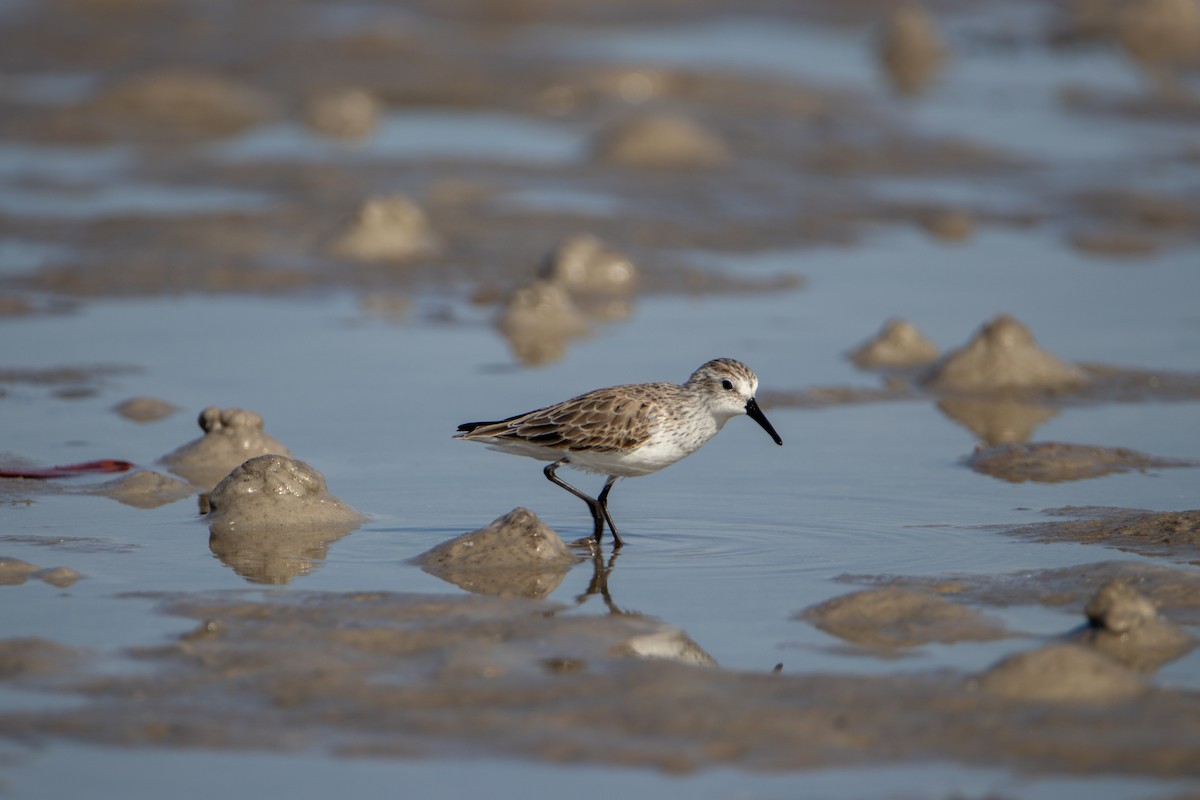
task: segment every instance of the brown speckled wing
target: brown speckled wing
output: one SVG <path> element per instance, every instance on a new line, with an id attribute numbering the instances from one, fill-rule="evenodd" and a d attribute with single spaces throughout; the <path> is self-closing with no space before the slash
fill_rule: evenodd
<path id="1" fill-rule="evenodd" d="M 521 440 L 546 447 L 574 451 L 612 452 L 632 449 L 644 443 L 651 435 L 656 405 L 656 393 L 644 384 L 636 387 L 625 386 L 596 390 L 570 400 L 499 422 L 476 427 L 467 434 L 467 438 L 492 437 L 502 439 Z"/>

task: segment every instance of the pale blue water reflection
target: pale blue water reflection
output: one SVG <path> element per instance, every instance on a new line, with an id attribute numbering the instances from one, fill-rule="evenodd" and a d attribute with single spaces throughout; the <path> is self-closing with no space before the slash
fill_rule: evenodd
<path id="1" fill-rule="evenodd" d="M 1131 777 L 1073 778 L 1024 777 L 1001 769 L 972 769 L 944 763 L 820 770 L 798 776 L 716 769 L 693 775 L 666 775 L 644 770 L 626 770 L 578 765 L 532 765 L 520 762 L 473 759 L 468 766 L 449 760 L 411 762 L 367 759 L 341 759 L 302 754 L 159 752 L 151 760 L 137 752 L 66 745 L 39 754 L 0 751 L 7 763 L 29 761 L 5 777 L 11 797 L 72 797 L 83 784 L 97 796 L 170 796 L 179 800 L 209 800 L 214 795 L 243 797 L 275 795 L 285 775 L 291 800 L 322 800 L 332 795 L 367 797 L 396 793 L 398 787 L 421 787 L 422 798 L 478 797 L 481 785 L 494 800 L 523 800 L 529 797 L 644 797 L 707 800 L 803 796 L 842 800 L 888 797 L 1015 796 L 1030 800 L 1058 800 L 1063 797 L 1085 797 L 1103 800 L 1148 797 L 1164 790 L 1187 791 L 1190 783 L 1151 781 Z"/>
<path id="2" fill-rule="evenodd" d="M 323 137 L 296 123 L 281 123 L 264 126 L 212 147 L 211 152 L 216 159 L 232 162 L 265 161 L 323 161 L 433 158 L 549 164 L 570 162 L 579 158 L 583 151 L 582 135 L 566 126 L 500 112 L 472 110 L 422 110 L 391 113 L 383 117 L 377 129 L 362 141 L 340 141 Z"/>

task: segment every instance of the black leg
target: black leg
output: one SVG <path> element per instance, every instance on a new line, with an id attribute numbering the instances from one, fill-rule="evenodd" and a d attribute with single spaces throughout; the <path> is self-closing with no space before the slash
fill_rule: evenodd
<path id="1" fill-rule="evenodd" d="M 611 516 L 607 508 L 607 497 L 616 479 L 616 476 L 609 477 L 598 499 L 591 497 L 559 478 L 556 474 L 556 469 L 566 461 L 563 459 L 550 464 L 544 469 L 544 473 L 550 481 L 563 488 L 586 503 L 593 517 L 594 525 L 593 537 L 598 544 L 602 541 L 604 526 L 606 522 L 612 531 L 614 538 L 614 547 L 618 548 L 622 546 L 622 542 L 612 522 Z"/>
<path id="2" fill-rule="evenodd" d="M 622 547 L 623 543 L 621 538 L 614 524 L 610 513 L 608 509 L 607 500 L 609 494 L 618 476 L 609 476 L 604 486 L 597 499 L 599 505 L 605 519 L 614 537 L 614 549 Z"/>
<path id="3" fill-rule="evenodd" d="M 604 520 L 599 501 L 589 496 L 557 477 L 556 470 L 565 461 L 561 460 L 550 464 L 544 469 L 544 473 L 549 480 L 585 502 L 588 506 L 594 521 L 594 530 L 593 537 L 598 543 L 602 539 Z"/>

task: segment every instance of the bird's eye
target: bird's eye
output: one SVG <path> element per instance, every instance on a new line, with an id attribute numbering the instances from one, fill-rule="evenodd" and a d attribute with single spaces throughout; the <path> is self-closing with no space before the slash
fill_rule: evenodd
<path id="1" fill-rule="evenodd" d="M 732 390 L 734 387 L 731 381 L 727 379 L 722 381 L 722 387 L 727 390 Z"/>

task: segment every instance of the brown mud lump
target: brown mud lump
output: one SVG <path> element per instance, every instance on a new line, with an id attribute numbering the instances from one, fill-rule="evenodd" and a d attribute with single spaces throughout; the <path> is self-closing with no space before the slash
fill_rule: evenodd
<path id="1" fill-rule="evenodd" d="M 158 472 L 147 470 L 140 470 L 115 480 L 107 482 L 96 487 L 96 493 L 104 495 L 132 507 L 147 509 L 162 506 L 191 495 L 196 490 L 193 485 Z"/>
<path id="2" fill-rule="evenodd" d="M 462 535 L 438 545 L 413 559 L 424 571 L 472 592 L 504 596 L 544 597 L 557 587 L 566 573 L 579 560 L 554 530 L 545 525 L 535 513 L 523 507 L 519 507 L 482 528 Z"/>
<path id="3" fill-rule="evenodd" d="M 931 368 L 920 380 L 924 385 L 937 391 L 955 393 L 999 393 L 1028 391 L 1043 392 L 1063 392 L 1077 389 L 1089 382 L 1086 374 L 1079 368 L 1054 356 L 1038 346 L 1028 328 L 1009 315 L 1000 315 L 985 324 L 966 345 L 949 353 Z"/>
<path id="4" fill-rule="evenodd" d="M 937 346 L 920 332 L 915 325 L 902 319 L 891 319 L 886 322 L 877 334 L 849 352 L 846 356 L 857 366 L 864 369 L 909 368 L 930 363 L 939 355 Z"/>
<path id="5" fill-rule="evenodd" d="M 305 526 L 356 526 L 365 520 L 363 515 L 328 493 L 324 476 L 306 463 L 276 454 L 256 456 L 242 463 L 217 484 L 208 495 L 209 511 L 207 519 L 210 524 L 233 529 L 293 528 Z"/>
<path id="6" fill-rule="evenodd" d="M 1011 398 L 962 397 L 944 397 L 937 402 L 937 409 L 950 419 L 964 426 L 989 447 L 1014 442 L 1025 442 L 1033 436 L 1037 428 L 1059 413 L 1056 408 Z"/>
<path id="7" fill-rule="evenodd" d="M 1128 54 L 1160 81 L 1166 79 L 1165 72 L 1174 67 L 1192 67 L 1200 65 L 1200 3 L 1195 0 L 1131 0 L 1122 4 L 1116 18 L 1118 39 Z"/>
<path id="8" fill-rule="evenodd" d="M 0 640 L 0 680 L 13 680 L 23 678 L 35 678 L 62 672 L 79 662 L 83 656 L 82 652 L 62 644 L 38 637 Z"/>
<path id="9" fill-rule="evenodd" d="M 38 566 L 19 559 L 0 556 L 0 585 L 19 585 L 24 583 L 28 578 L 39 570 Z"/>
<path id="10" fill-rule="evenodd" d="M 565 288 L 554 282 L 537 279 L 514 290 L 507 300 L 496 321 L 496 327 L 507 341 L 515 357 L 525 365 L 533 366 L 551 362 L 562 357 L 570 340 L 586 335 L 591 331 L 586 319 Z"/>
<path id="11" fill-rule="evenodd" d="M 265 121 L 272 116 L 274 103 L 262 92 L 248 85 L 215 73 L 177 69 L 163 69 L 137 75 L 110 89 L 88 104 L 88 113 L 94 118 L 141 130 L 142 135 L 158 134 L 191 137 L 221 137 L 233 135 Z"/>
<path id="12" fill-rule="evenodd" d="M 1106 583 L 1090 600 L 1085 610 L 1088 619 L 1093 628 L 1108 631 L 1115 634 L 1125 634 L 1157 619 L 1158 613 L 1153 603 L 1130 586 L 1126 581 L 1113 580 Z"/>
<path id="13" fill-rule="evenodd" d="M 632 310 L 631 298 L 637 288 L 638 270 L 629 258 L 607 246 L 596 237 L 588 234 L 579 234 L 566 238 L 547 255 L 538 273 L 539 277 L 566 289 L 581 311 L 594 318 L 605 320 L 616 320 L 628 317 Z"/>
<path id="14" fill-rule="evenodd" d="M 145 423 L 155 422 L 170 416 L 180 409 L 176 406 L 158 398 L 143 396 L 128 399 L 116 405 L 113 410 L 121 416 L 134 422 Z"/>
<path id="15" fill-rule="evenodd" d="M 1042 702 L 1092 703 L 1120 702 L 1146 691 L 1146 686 L 1138 675 L 1104 655 L 1076 644 L 1056 644 L 1005 658 L 978 677 L 978 686 L 987 693 L 1015 700 Z"/>
<path id="16" fill-rule="evenodd" d="M 84 576 L 70 567 L 62 566 L 42 569 L 36 572 L 31 576 L 51 585 L 63 589 L 68 588 Z"/>
<path id="17" fill-rule="evenodd" d="M 1152 672 L 1164 664 L 1183 656 L 1195 647 L 1195 640 L 1182 629 L 1160 615 L 1153 602 L 1138 592 L 1126 580 L 1110 580 L 1090 600 L 1085 611 L 1090 625 L 1075 638 L 1079 643 L 1089 646 L 1124 665 L 1142 672 Z"/>
<path id="18" fill-rule="evenodd" d="M 1051 515 L 1077 517 L 1066 521 L 1041 522 L 1012 529 L 1012 534 L 1045 542 L 1069 542 L 1105 546 L 1149 556 L 1164 556 L 1180 561 L 1200 564 L 1200 509 L 1165 512 L 1103 507 L 1064 507 L 1044 511 Z"/>
<path id="19" fill-rule="evenodd" d="M 945 242 L 960 242 L 965 241 L 971 237 L 974 231 L 975 224 L 974 217 L 970 212 L 959 209 L 943 209 L 923 215 L 920 220 L 921 227 L 929 234 Z"/>
<path id="20" fill-rule="evenodd" d="M 1077 194 L 1074 199 L 1088 217 L 1095 219 L 1106 228 L 1124 228 L 1159 233 L 1175 233 L 1186 234 L 1200 229 L 1200 206 L 1183 197 L 1172 194 L 1147 192 L 1131 189 L 1110 189 L 1106 190 L 1086 190 Z"/>
<path id="21" fill-rule="evenodd" d="M 205 435 L 180 447 L 163 457 L 162 461 L 176 474 L 198 485 L 206 487 L 216 484 L 234 468 L 252 457 L 266 454 L 291 455 L 289 450 L 278 441 L 263 431 L 263 419 L 258 413 L 238 408 L 221 409 L 214 406 L 203 409 L 197 421 Z"/>
<path id="22" fill-rule="evenodd" d="M 797 616 L 822 630 L 847 641 L 867 647 L 888 649 L 919 646 L 935 642 L 984 641 L 1006 637 L 1007 633 L 1001 624 L 992 621 L 976 611 L 945 599 L 932 592 L 895 587 L 858 591 L 837 597 L 806 609 Z"/>
<path id="23" fill-rule="evenodd" d="M 1070 236 L 1069 240 L 1071 245 L 1082 252 L 1092 255 L 1115 257 L 1141 257 L 1151 255 L 1159 250 L 1159 243 L 1143 232 L 1134 230 L 1109 228 L 1102 230 L 1080 231 Z"/>
<path id="24" fill-rule="evenodd" d="M 917 95 L 929 85 L 943 66 L 945 59 L 945 49 L 934 19 L 920 6 L 908 2 L 896 7 L 884 23 L 878 38 L 878 59 L 894 91 L 904 95 Z"/>
<path id="25" fill-rule="evenodd" d="M 1046 483 L 1079 480 L 1123 472 L 1158 468 L 1196 466 L 1195 462 L 1157 458 L 1134 450 L 1053 442 L 1034 443 L 1009 443 L 987 448 L 979 447 L 966 461 L 967 465 L 977 472 L 1014 483 L 1029 481 Z"/>
<path id="26" fill-rule="evenodd" d="M 402 195 L 371 198 L 364 203 L 349 226 L 333 243 L 330 249 L 333 256 L 367 262 L 411 260 L 431 255 L 437 251 L 439 245 L 425 211 L 411 199 Z"/>
<path id="27" fill-rule="evenodd" d="M 25 583 L 29 578 L 37 579 L 59 588 L 67 588 L 83 576 L 75 570 L 64 566 L 45 568 L 17 559 L 5 557 L 0 557 L 0 585 L 19 585 Z"/>
<path id="28" fill-rule="evenodd" d="M 276 455 L 254 457 L 235 469 L 208 495 L 210 536 L 209 549 L 241 576 L 254 583 L 283 584 L 312 571 L 314 563 L 324 559 L 328 545 L 360 526 L 366 517 L 329 494 L 322 474 L 305 463 Z"/>
<path id="29" fill-rule="evenodd" d="M 710 168 L 724 165 L 731 159 L 728 147 L 718 136 L 690 119 L 672 114 L 654 113 L 631 118 L 602 133 L 593 148 L 598 157 L 605 161 L 627 167 L 658 169 Z"/>
<path id="30" fill-rule="evenodd" d="M 346 140 L 361 140 L 366 138 L 375 130 L 381 113 L 380 104 L 373 94 L 364 89 L 349 87 L 322 91 L 309 100 L 305 109 L 305 121 L 312 130 L 329 137 Z"/>

